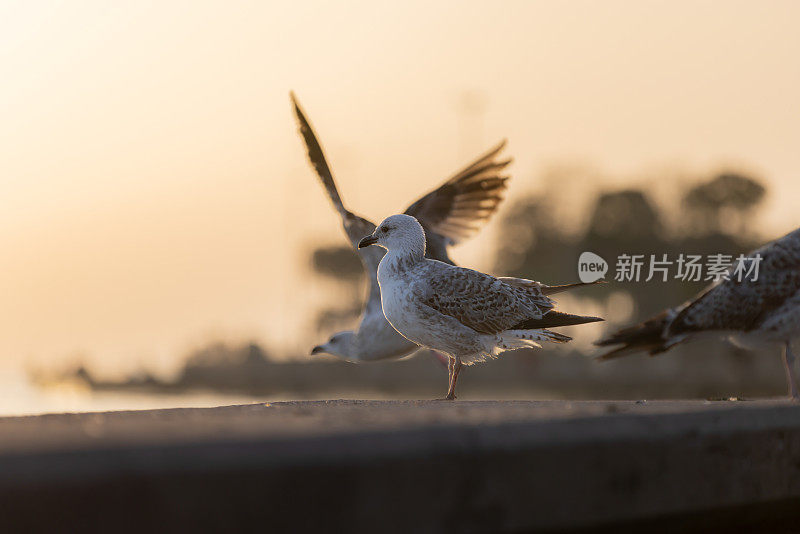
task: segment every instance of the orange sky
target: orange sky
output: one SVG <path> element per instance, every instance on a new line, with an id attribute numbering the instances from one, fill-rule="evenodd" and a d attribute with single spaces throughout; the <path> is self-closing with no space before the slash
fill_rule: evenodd
<path id="1" fill-rule="evenodd" d="M 141 364 L 167 369 L 181 351 L 204 338 L 254 336 L 273 346 L 307 347 L 317 340 L 300 338 L 296 330 L 329 287 L 321 280 L 304 285 L 299 274 L 311 242 L 340 240 L 337 221 L 307 164 L 290 110 L 287 91 L 294 88 L 322 138 L 348 204 L 374 219 L 399 210 L 471 157 L 506 136 L 515 159 L 512 195 L 534 188 L 537 172 L 556 162 L 588 162 L 619 180 L 642 180 L 642 170 L 667 164 L 701 174 L 729 164 L 742 165 L 771 183 L 765 235 L 776 235 L 800 225 L 797 202 L 800 191 L 800 39 L 798 2 L 321 2 L 297 3 L 197 1 L 185 2 L 0 2 L 0 266 L 0 365 L 64 361 L 81 352 L 99 366 L 130 369 Z M 456 258 L 479 268 L 488 267 L 492 229 L 456 252 Z M 464 117 L 460 104 L 466 91 L 481 97 L 485 110 L 481 117 Z"/>

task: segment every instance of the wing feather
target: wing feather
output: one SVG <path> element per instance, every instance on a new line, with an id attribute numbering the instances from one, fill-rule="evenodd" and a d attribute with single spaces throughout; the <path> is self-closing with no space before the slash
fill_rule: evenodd
<path id="1" fill-rule="evenodd" d="M 433 233 L 440 239 L 445 239 L 452 245 L 475 234 L 497 209 L 503 199 L 509 177 L 499 174 L 511 163 L 512 159 L 496 160 L 506 144 L 505 140 L 454 175 L 433 191 L 425 195 L 412 204 L 405 212 L 417 218 L 429 234 Z"/>
<path id="2" fill-rule="evenodd" d="M 487 334 L 495 334 L 511 328 L 524 321 L 532 319 L 541 319 L 543 315 L 553 308 L 554 304 L 549 298 L 543 295 L 537 286 L 523 287 L 510 285 L 489 275 L 468 269 L 453 267 L 449 267 L 432 276 L 428 276 L 426 294 L 422 300 L 426 305 L 443 314 L 453 317 L 466 326 L 480 333 Z"/>
<path id="3" fill-rule="evenodd" d="M 359 256 L 365 269 L 369 285 L 369 293 L 366 307 L 380 305 L 380 293 L 377 278 L 377 267 L 385 252 L 377 247 L 373 247 L 357 250 L 357 244 L 364 236 L 374 231 L 375 225 L 370 221 L 346 209 L 340 196 L 333 176 L 320 143 L 293 92 L 290 96 L 298 123 L 300 133 L 304 140 L 307 150 L 309 160 L 320 180 L 335 208 L 341 217 L 343 227 L 350 243 Z"/>
<path id="4" fill-rule="evenodd" d="M 733 330 L 750 331 L 760 327 L 773 311 L 779 308 L 790 298 L 800 292 L 800 228 L 791 233 L 751 253 L 748 257 L 753 258 L 757 253 L 762 258 L 759 267 L 759 275 L 756 280 L 746 279 L 740 281 L 733 277 L 729 280 L 720 281 L 706 289 L 695 299 L 682 308 L 669 327 L 669 333 L 676 335 L 708 330 Z"/>
<path id="5" fill-rule="evenodd" d="M 344 206 L 335 183 L 335 181 L 321 146 L 311 126 L 298 102 L 294 93 L 290 91 L 290 96 L 298 123 L 299 131 L 305 142 L 308 157 L 311 164 L 321 181 L 337 211 L 343 216 L 347 211 Z"/>
<path id="6" fill-rule="evenodd" d="M 751 253 L 748 257 L 753 258 L 757 254 L 761 256 L 758 278 L 739 281 L 734 278 L 713 284 L 700 293 L 697 297 L 677 307 L 665 310 L 644 322 L 621 329 L 594 343 L 600 346 L 621 345 L 600 356 L 603 361 L 645 350 L 652 355 L 662 353 L 702 331 L 737 331 L 746 332 L 768 327 L 776 319 L 774 312 L 788 303 L 800 293 L 800 228 L 791 233 Z"/>
<path id="7" fill-rule="evenodd" d="M 291 91 L 290 96 L 298 123 L 300 133 L 305 143 L 309 160 L 320 180 L 335 208 L 340 214 L 345 231 L 352 245 L 356 246 L 359 240 L 374 230 L 375 226 L 372 222 L 349 211 L 344 205 L 338 190 L 333 176 L 320 143 L 314 131 L 306 117 L 295 95 Z"/>

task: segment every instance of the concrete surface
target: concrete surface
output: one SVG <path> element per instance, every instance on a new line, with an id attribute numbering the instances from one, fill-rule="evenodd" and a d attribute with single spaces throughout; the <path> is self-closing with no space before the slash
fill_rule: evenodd
<path id="1" fill-rule="evenodd" d="M 27 531 L 140 532 L 144 531 L 379 532 L 514 532 L 575 531 L 644 532 L 713 531 L 794 532 L 800 528 L 800 407 L 784 401 L 709 402 L 560 402 L 327 401 L 261 404 L 215 408 L 51 415 L 0 419 L 0 532 Z"/>

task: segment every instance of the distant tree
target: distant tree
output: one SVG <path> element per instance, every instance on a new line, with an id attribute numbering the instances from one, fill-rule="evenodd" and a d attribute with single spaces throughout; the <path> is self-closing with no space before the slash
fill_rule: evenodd
<path id="1" fill-rule="evenodd" d="M 267 355 L 261 346 L 258 343 L 252 342 L 248 344 L 246 350 L 246 354 L 245 361 L 249 363 L 262 363 L 268 359 Z"/>
<path id="2" fill-rule="evenodd" d="M 357 253 L 351 248 L 347 246 L 325 246 L 315 249 L 311 254 L 310 260 L 313 270 L 317 273 L 328 277 L 344 288 L 344 292 L 347 296 L 344 300 L 340 299 L 332 306 L 325 307 L 318 311 L 314 320 L 317 331 L 327 334 L 337 330 L 351 326 L 361 311 L 361 300 L 363 293 L 364 270 Z"/>
<path id="3" fill-rule="evenodd" d="M 573 236 L 567 232 L 566 212 L 551 209 L 558 201 L 556 194 L 536 195 L 521 198 L 510 205 L 505 216 L 500 219 L 501 236 L 494 271 L 499 274 L 531 278 L 547 283 L 565 283 L 577 280 L 577 262 L 581 252 L 590 251 L 600 255 L 609 263 L 608 284 L 582 290 L 575 294 L 583 298 L 591 298 L 603 302 L 610 293 L 624 292 L 629 294 L 634 304 L 634 316 L 641 319 L 690 297 L 706 285 L 707 281 L 688 282 L 675 278 L 675 268 L 667 281 L 644 281 L 648 276 L 647 266 L 652 255 L 659 260 L 667 253 L 667 260 L 675 261 L 679 254 L 711 255 L 716 254 L 735 255 L 753 248 L 758 240 L 749 234 L 723 234 L 705 231 L 718 228 L 717 222 L 723 215 L 747 221 L 742 214 L 750 214 L 759 204 L 764 195 L 763 186 L 748 178 L 730 174 L 718 176 L 687 191 L 681 196 L 684 218 L 702 217 L 696 224 L 699 229 L 688 233 L 677 232 L 665 225 L 676 218 L 664 216 L 660 205 L 652 201 L 646 191 L 633 188 L 607 191 L 597 196 L 591 209 L 589 223 L 583 235 Z M 640 282 L 614 282 L 618 259 L 621 254 L 641 255 L 645 263 Z"/>
<path id="4" fill-rule="evenodd" d="M 636 189 L 623 190 L 604 193 L 599 196 L 594 207 L 587 235 L 588 241 L 608 241 L 626 244 L 633 242 L 648 242 L 653 239 L 660 241 L 663 231 L 659 214 L 656 207 L 650 202 L 644 192 Z"/>
<path id="5" fill-rule="evenodd" d="M 349 281 L 360 280 L 363 275 L 363 269 L 360 260 L 355 252 L 351 247 L 345 246 L 324 246 L 316 249 L 311 253 L 311 263 L 314 270 L 317 273 Z"/>
<path id="6" fill-rule="evenodd" d="M 535 276 L 542 280 L 556 281 L 558 273 L 569 260 L 573 248 L 567 245 L 569 238 L 561 231 L 560 226 L 549 207 L 551 200 L 542 195 L 533 195 L 519 199 L 512 203 L 506 215 L 499 220 L 502 236 L 497 253 L 494 270 L 505 275 L 527 277 Z"/>
<path id="7" fill-rule="evenodd" d="M 357 300 L 353 300 L 350 304 L 343 307 L 327 307 L 318 311 L 315 317 L 315 325 L 318 332 L 328 334 L 347 328 L 352 328 L 361 311 L 361 303 Z"/>
<path id="8" fill-rule="evenodd" d="M 762 202 L 766 192 L 765 187 L 753 178 L 734 173 L 722 173 L 706 182 L 699 184 L 687 191 L 683 198 L 682 203 L 687 215 L 689 230 L 695 235 L 722 234 L 733 234 L 745 232 L 752 216 L 753 212 Z"/>
<path id="9" fill-rule="evenodd" d="M 258 343 L 252 342 L 245 344 L 230 345 L 221 341 L 214 341 L 191 351 L 186 357 L 187 367 L 202 367 L 215 366 L 223 364 L 243 364 L 248 363 L 252 364 L 266 362 L 270 357 Z"/>

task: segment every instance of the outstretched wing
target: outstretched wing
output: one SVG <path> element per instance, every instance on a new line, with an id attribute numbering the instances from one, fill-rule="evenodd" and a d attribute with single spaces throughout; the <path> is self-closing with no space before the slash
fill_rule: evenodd
<path id="1" fill-rule="evenodd" d="M 325 157 L 324 152 L 309 122 L 306 118 L 294 94 L 290 93 L 300 132 L 305 142 L 309 159 L 329 197 L 342 219 L 342 224 L 351 245 L 355 250 L 360 239 L 374 231 L 375 225 L 368 220 L 353 213 L 345 208 L 338 191 L 332 173 Z M 377 267 L 385 251 L 378 247 L 368 247 L 357 251 L 364 267 L 369 281 L 369 294 L 367 302 L 368 307 L 375 304 L 380 305 L 380 294 L 377 279 Z"/>
<path id="2" fill-rule="evenodd" d="M 290 95 L 301 134 L 305 142 L 309 160 L 334 206 L 342 218 L 343 226 L 352 245 L 356 246 L 359 240 L 375 230 L 375 225 L 369 221 L 351 212 L 345 208 L 323 150 L 311 126 L 297 100 L 293 92 Z"/>
<path id="3" fill-rule="evenodd" d="M 439 262 L 427 278 L 425 294 L 422 299 L 426 305 L 443 314 L 453 317 L 466 326 L 480 333 L 487 334 L 495 334 L 511 328 L 527 320 L 537 320 L 553 308 L 554 303 L 535 286 L 524 288 L 507 284 L 491 276 L 469 269 L 445 266 Z"/>
<path id="4" fill-rule="evenodd" d="M 482 227 L 494 213 L 503 199 L 509 177 L 501 173 L 511 163 L 512 159 L 498 159 L 499 154 L 506 145 L 505 139 L 491 150 L 457 173 L 436 189 L 422 197 L 410 206 L 404 213 L 414 216 L 426 230 L 430 242 L 433 233 L 453 244 L 472 236 Z"/>
<path id="5" fill-rule="evenodd" d="M 751 253 L 748 257 L 760 256 L 759 273 L 756 279 L 745 277 L 740 280 L 733 276 L 728 280 L 713 285 L 700 294 L 696 299 L 680 310 L 669 328 L 670 334 L 680 334 L 711 330 L 734 330 L 749 331 L 760 327 L 772 316 L 772 312 L 777 310 L 800 291 L 800 228 L 787 235 Z"/>

